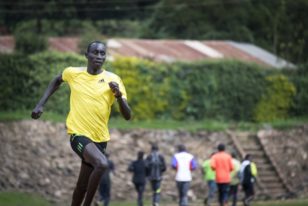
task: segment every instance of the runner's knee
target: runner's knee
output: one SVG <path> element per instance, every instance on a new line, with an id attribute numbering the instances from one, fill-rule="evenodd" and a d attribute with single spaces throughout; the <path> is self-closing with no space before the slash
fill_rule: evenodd
<path id="1" fill-rule="evenodd" d="M 95 160 L 94 163 L 94 169 L 102 171 L 105 171 L 108 167 L 107 162 L 102 159 L 99 159 L 99 158 Z"/>

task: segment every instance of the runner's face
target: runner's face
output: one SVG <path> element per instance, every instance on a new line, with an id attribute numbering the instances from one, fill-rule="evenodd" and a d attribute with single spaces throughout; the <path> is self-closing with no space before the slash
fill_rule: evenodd
<path id="1" fill-rule="evenodd" d="M 106 48 L 104 44 L 99 43 L 95 43 L 91 45 L 88 52 L 87 53 L 88 62 L 91 67 L 99 69 L 100 68 L 101 68 L 105 61 L 106 57 Z"/>

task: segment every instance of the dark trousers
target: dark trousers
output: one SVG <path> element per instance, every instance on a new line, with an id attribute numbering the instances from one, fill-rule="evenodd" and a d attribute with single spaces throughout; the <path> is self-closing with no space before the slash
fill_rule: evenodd
<path id="1" fill-rule="evenodd" d="M 242 188 L 243 188 L 245 194 L 244 201 L 244 206 L 249 206 L 254 196 L 254 190 L 253 183 L 249 183 L 247 184 L 242 184 Z"/>
<path id="2" fill-rule="evenodd" d="M 183 182 L 181 181 L 177 181 L 177 185 L 179 196 L 179 206 L 188 206 L 188 198 L 187 194 L 190 186 L 190 182 L 188 181 Z"/>
<path id="3" fill-rule="evenodd" d="M 209 180 L 207 181 L 208 187 L 208 195 L 206 199 L 206 202 L 204 202 L 208 205 L 210 205 L 215 195 L 217 188 L 215 180 Z"/>
<path id="4" fill-rule="evenodd" d="M 137 200 L 137 205 L 139 206 L 143 206 L 143 193 L 145 189 L 145 183 L 134 183 L 135 187 L 136 190 L 138 195 Z"/>
<path id="5" fill-rule="evenodd" d="M 99 191 L 101 198 L 102 202 L 103 200 L 104 206 L 108 206 L 110 201 L 110 197 L 111 183 L 106 183 L 108 184 L 100 184 Z"/>
<path id="6" fill-rule="evenodd" d="M 237 200 L 238 186 L 239 185 L 230 185 L 229 197 L 232 199 L 232 206 L 236 206 Z"/>
<path id="7" fill-rule="evenodd" d="M 153 194 L 152 203 L 154 206 L 156 202 L 157 203 L 159 204 L 160 200 L 160 194 L 161 188 L 160 190 L 161 181 L 159 180 L 152 180 L 151 183 Z"/>
<path id="8" fill-rule="evenodd" d="M 230 188 L 229 183 L 217 183 L 218 191 L 218 201 L 220 205 L 221 206 L 225 205 L 223 204 L 226 203 L 228 200 L 228 196 L 229 190 Z"/>

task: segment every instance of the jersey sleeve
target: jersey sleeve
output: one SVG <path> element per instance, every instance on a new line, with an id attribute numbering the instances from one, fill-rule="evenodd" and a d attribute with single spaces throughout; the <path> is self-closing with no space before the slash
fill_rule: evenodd
<path id="1" fill-rule="evenodd" d="M 68 67 L 64 69 L 62 73 L 62 77 L 63 81 L 68 82 L 72 79 L 72 67 Z"/>

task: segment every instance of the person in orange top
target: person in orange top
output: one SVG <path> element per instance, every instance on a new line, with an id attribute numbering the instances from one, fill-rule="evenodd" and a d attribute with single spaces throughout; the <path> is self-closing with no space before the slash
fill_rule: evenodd
<path id="1" fill-rule="evenodd" d="M 217 148 L 218 152 L 212 156 L 211 161 L 211 165 L 212 169 L 216 171 L 216 182 L 218 189 L 218 199 L 220 206 L 226 206 L 228 203 L 228 194 L 231 180 L 231 176 L 230 174 L 233 169 L 232 159 L 231 155 L 226 152 L 225 151 L 225 145 L 223 144 L 219 144 Z"/>

